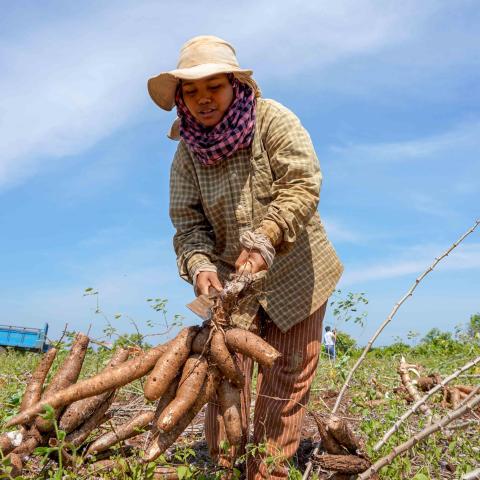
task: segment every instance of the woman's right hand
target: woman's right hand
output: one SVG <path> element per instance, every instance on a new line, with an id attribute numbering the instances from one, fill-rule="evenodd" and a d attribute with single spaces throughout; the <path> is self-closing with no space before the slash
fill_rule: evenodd
<path id="1" fill-rule="evenodd" d="M 223 288 L 221 283 L 216 272 L 203 271 L 205 272 L 201 272 L 197 275 L 195 287 L 195 292 L 197 296 L 202 294 L 209 295 L 210 293 L 209 291 L 211 287 L 220 292 Z"/>

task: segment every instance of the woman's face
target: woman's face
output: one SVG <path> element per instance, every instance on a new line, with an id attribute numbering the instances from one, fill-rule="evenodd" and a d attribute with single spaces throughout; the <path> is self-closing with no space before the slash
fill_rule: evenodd
<path id="1" fill-rule="evenodd" d="M 234 93 L 233 88 L 226 74 L 218 74 L 211 76 L 196 80 L 183 80 L 181 86 L 184 101 L 188 109 L 195 119 L 205 127 L 211 127 L 220 122 L 232 102 Z"/>

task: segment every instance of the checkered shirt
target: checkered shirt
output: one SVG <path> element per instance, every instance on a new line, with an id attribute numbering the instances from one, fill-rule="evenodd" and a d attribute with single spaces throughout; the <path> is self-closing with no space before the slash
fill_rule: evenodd
<path id="1" fill-rule="evenodd" d="M 273 264 L 264 278 L 255 287 L 255 294 L 245 299 L 231 318 L 232 323 L 248 329 L 261 305 L 271 320 L 284 332 L 316 311 L 331 295 L 341 275 L 343 268 L 322 226 L 317 209 L 322 178 L 318 161 L 310 137 L 296 116 L 284 106 L 272 100 L 257 98 L 256 130 L 251 147 L 239 150 L 226 160 L 214 166 L 205 167 L 196 160 L 184 142 L 180 141 L 172 164 L 170 183 L 170 214 L 176 233 L 173 240 L 180 276 L 192 283 L 193 274 L 201 266 L 216 265 L 221 281 L 225 281 L 235 269 L 234 265 L 242 249 L 238 238 L 244 231 L 253 230 L 272 223 L 280 230 L 281 238 Z"/>

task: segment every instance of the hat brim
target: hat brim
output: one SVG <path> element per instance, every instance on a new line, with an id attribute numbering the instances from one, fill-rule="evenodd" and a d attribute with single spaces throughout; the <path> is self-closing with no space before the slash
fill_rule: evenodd
<path id="1" fill-rule="evenodd" d="M 161 108 L 168 111 L 172 110 L 175 104 L 175 96 L 176 90 L 179 80 L 194 80 L 210 76 L 221 73 L 236 73 L 248 76 L 253 74 L 253 70 L 244 69 L 226 64 L 210 63 L 212 64 L 203 64 L 188 68 L 180 69 L 176 69 L 168 72 L 164 72 L 155 77 L 148 79 L 148 91 L 153 101 Z"/>

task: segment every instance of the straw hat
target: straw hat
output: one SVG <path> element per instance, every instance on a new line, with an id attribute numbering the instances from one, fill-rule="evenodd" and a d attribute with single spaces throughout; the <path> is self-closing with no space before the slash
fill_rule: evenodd
<path id="1" fill-rule="evenodd" d="M 148 92 L 155 103 L 164 110 L 171 111 L 175 104 L 175 94 L 177 86 L 180 80 L 194 80 L 220 73 L 232 73 L 241 82 L 246 83 L 253 89 L 258 97 L 260 93 L 258 86 L 251 76 L 254 71 L 247 69 L 241 69 L 238 63 L 235 50 L 231 44 L 217 37 L 208 35 L 195 37 L 185 43 L 181 49 L 177 69 L 162 73 L 148 80 Z"/>

